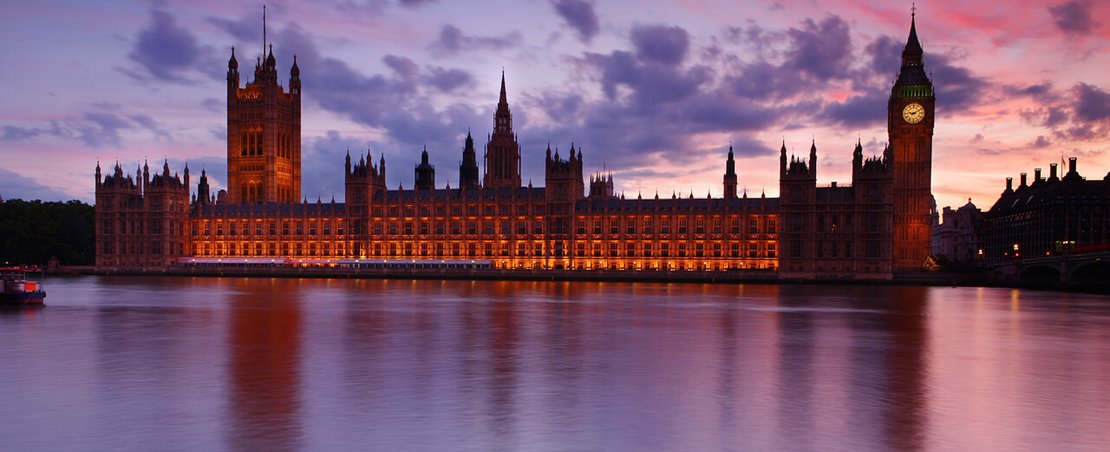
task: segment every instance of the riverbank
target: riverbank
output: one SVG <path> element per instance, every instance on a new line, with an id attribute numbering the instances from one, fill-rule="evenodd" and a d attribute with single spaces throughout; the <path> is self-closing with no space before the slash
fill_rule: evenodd
<path id="1" fill-rule="evenodd" d="M 165 269 L 121 268 L 110 269 L 72 266 L 62 268 L 60 273 L 69 274 L 151 276 L 260 277 L 283 278 L 402 279 L 433 280 L 496 280 L 519 281 L 583 281 L 738 284 L 823 284 L 870 285 L 961 286 L 1006 287 L 1011 285 L 991 280 L 984 274 L 938 272 L 896 276 L 893 280 L 864 280 L 845 278 L 802 279 L 782 278 L 776 272 L 761 270 L 713 272 L 681 271 L 587 270 L 430 269 L 426 268 L 396 269 L 306 268 L 254 268 L 232 267 L 215 268 L 173 267 Z"/>

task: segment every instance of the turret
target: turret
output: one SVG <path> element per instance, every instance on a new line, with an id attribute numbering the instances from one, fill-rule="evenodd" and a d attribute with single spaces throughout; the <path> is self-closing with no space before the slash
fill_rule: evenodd
<path id="1" fill-rule="evenodd" d="M 735 165 L 733 149 L 731 145 L 730 145 L 726 162 L 726 170 L 723 179 L 723 188 L 724 198 L 729 199 L 733 199 L 737 198 L 738 177 L 735 170 Z"/>
<path id="2" fill-rule="evenodd" d="M 299 67 L 297 63 L 297 57 L 295 54 L 293 64 L 290 70 L 290 80 L 289 85 L 290 89 L 290 93 L 295 94 L 300 94 L 301 86 L 300 71 Z"/>
<path id="3" fill-rule="evenodd" d="M 812 142 L 810 151 L 809 160 L 809 167 L 812 179 L 817 179 L 817 150 L 815 144 L 815 138 Z"/>
<path id="4" fill-rule="evenodd" d="M 425 147 L 421 155 L 421 163 L 415 166 L 415 181 L 414 185 L 416 190 L 430 190 L 434 189 L 435 183 L 435 168 L 429 162 L 429 156 L 425 145 Z"/>
<path id="5" fill-rule="evenodd" d="M 235 91 L 239 86 L 239 79 L 238 62 L 235 56 L 235 48 L 231 47 L 231 55 L 228 62 L 227 82 L 229 99 L 234 98 Z"/>
<path id="6" fill-rule="evenodd" d="M 787 150 L 785 144 L 784 140 L 780 149 L 780 178 L 786 174 L 787 166 Z"/>
<path id="7" fill-rule="evenodd" d="M 862 144 L 859 138 L 853 152 L 853 167 L 858 168 L 862 166 L 863 160 L 863 152 Z"/>
<path id="8" fill-rule="evenodd" d="M 465 190 L 480 188 L 479 177 L 479 171 L 476 159 L 476 152 L 474 146 L 474 141 L 469 129 L 464 144 L 462 161 L 459 168 L 459 188 Z"/>
<path id="9" fill-rule="evenodd" d="M 211 201 L 210 188 L 206 172 L 203 168 L 198 182 L 197 191 L 197 197 L 196 201 L 198 205 L 208 205 Z"/>

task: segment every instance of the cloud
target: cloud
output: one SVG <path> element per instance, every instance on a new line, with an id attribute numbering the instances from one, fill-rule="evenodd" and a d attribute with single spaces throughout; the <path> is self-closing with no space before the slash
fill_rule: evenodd
<path id="1" fill-rule="evenodd" d="M 239 41 L 244 42 L 259 42 L 261 37 L 261 25 L 255 18 L 245 18 L 237 20 L 233 20 L 220 17 L 207 17 L 205 20 Z"/>
<path id="2" fill-rule="evenodd" d="M 1073 89 L 1076 96 L 1075 117 L 1077 121 L 1084 122 L 1095 122 L 1105 120 L 1110 118 L 1110 93 L 1090 84 L 1084 83 L 1079 83 Z"/>
<path id="3" fill-rule="evenodd" d="M 1037 137 L 1029 146 L 1036 149 L 1043 149 L 1048 147 L 1052 144 L 1046 137 L 1042 135 L 1038 135 Z"/>
<path id="4" fill-rule="evenodd" d="M 442 92 L 451 92 L 463 87 L 469 86 L 474 83 L 474 77 L 468 72 L 458 69 L 450 69 L 438 67 L 429 67 L 427 75 L 423 77 L 423 82 L 433 87 Z"/>
<path id="5" fill-rule="evenodd" d="M 28 200 L 44 200 L 44 201 L 77 199 L 77 196 L 62 191 L 42 184 L 35 180 L 6 169 L 0 167 L 0 195 L 5 200 L 19 199 Z"/>
<path id="6" fill-rule="evenodd" d="M 500 50 L 518 45 L 523 39 L 519 32 L 513 31 L 500 36 L 491 37 L 475 36 L 468 36 L 460 29 L 453 25 L 443 25 L 437 38 L 430 46 L 435 53 L 446 55 L 451 55 L 461 53 L 465 51 L 490 50 Z"/>
<path id="7" fill-rule="evenodd" d="M 842 101 L 836 101 L 828 103 L 824 106 L 822 117 L 829 122 L 853 128 L 863 128 L 881 123 L 886 120 L 887 111 L 884 107 L 889 96 L 885 89 L 878 88 L 862 93 L 853 95 Z"/>
<path id="8" fill-rule="evenodd" d="M 195 36 L 186 28 L 179 26 L 175 18 L 168 13 L 155 9 L 151 13 L 151 21 L 147 28 L 140 31 L 128 58 L 139 66 L 140 70 L 120 69 L 123 73 L 142 81 L 153 80 L 187 84 L 194 82 L 187 76 L 198 68 L 211 67 L 216 63 L 207 56 L 211 53 L 208 48 L 199 44 Z"/>
<path id="9" fill-rule="evenodd" d="M 413 8 L 433 3 L 438 0 L 399 0 L 400 4 L 407 7 L 413 7 Z"/>
<path id="10" fill-rule="evenodd" d="M 171 134 L 155 120 L 151 116 L 143 114 L 135 114 L 127 116 L 131 121 L 141 126 L 151 132 L 156 138 L 170 142 L 172 142 L 173 138 Z"/>
<path id="11" fill-rule="evenodd" d="M 848 24 L 838 16 L 830 16 L 818 23 L 808 19 L 803 22 L 803 28 L 791 28 L 787 33 L 791 42 L 791 49 L 787 51 L 787 61 L 784 67 L 802 72 L 816 79 L 828 80 L 844 76 L 851 63 L 851 53 L 852 47 Z"/>
<path id="12" fill-rule="evenodd" d="M 559 16 L 564 20 L 566 24 L 575 29 L 580 39 L 584 42 L 589 42 L 599 33 L 599 21 L 594 9 L 594 3 L 583 0 L 551 0 L 550 2 Z"/>
<path id="13" fill-rule="evenodd" d="M 1056 26 L 1064 33 L 1070 35 L 1086 35 L 1091 33 L 1099 24 L 1093 20 L 1091 8 L 1091 2 L 1088 0 L 1073 0 L 1068 2 L 1053 6 L 1048 7 L 1049 12 Z"/>
<path id="14" fill-rule="evenodd" d="M 681 64 L 685 58 L 689 45 L 689 37 L 685 29 L 675 26 L 653 25 L 641 25 L 633 28 L 631 32 L 631 41 L 635 48 L 636 54 L 641 59 L 654 61 L 667 66 L 675 66 Z"/>
<path id="15" fill-rule="evenodd" d="M 79 141 L 88 147 L 96 149 L 122 147 L 121 131 L 139 127 L 148 131 L 157 138 L 166 141 L 173 141 L 172 134 L 149 115 L 141 114 L 133 114 L 125 117 L 116 112 L 121 108 L 116 105 L 101 104 L 95 106 L 94 110 L 72 117 L 53 119 L 40 126 L 25 127 L 8 125 L 0 129 L 0 141 L 9 142 L 17 142 L 34 139 L 41 136 L 48 136 Z"/>

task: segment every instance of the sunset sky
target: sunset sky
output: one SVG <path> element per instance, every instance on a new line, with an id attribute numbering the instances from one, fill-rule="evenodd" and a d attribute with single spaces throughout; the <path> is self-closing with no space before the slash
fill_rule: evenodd
<path id="1" fill-rule="evenodd" d="M 879 154 L 886 139 L 886 103 L 910 25 L 911 2 L 836 0 L 808 1 L 396 0 L 267 1 L 268 34 L 284 84 L 296 53 L 304 85 L 302 152 L 304 197 L 341 200 L 344 152 L 386 154 L 389 188 L 413 186 L 413 167 L 425 145 L 437 170 L 437 186 L 457 185 L 463 140 L 469 127 L 481 147 L 491 130 L 502 68 L 522 149 L 523 179 L 543 186 L 543 153 L 548 143 L 565 153 L 572 142 L 585 151 L 586 172 L 613 171 L 617 190 L 629 196 L 679 193 L 720 196 L 725 154 L 731 141 L 737 155 L 740 186 L 752 196 L 778 196 L 778 149 L 784 139 L 790 152 L 802 155 L 816 139 L 821 184 L 850 182 L 850 152 L 859 138 L 867 155 Z M 0 107 L 0 197 L 93 200 L 93 167 L 120 162 L 130 174 L 145 158 L 180 171 L 186 161 L 196 176 L 203 167 L 219 189 L 226 181 L 226 71 L 232 45 L 249 80 L 252 62 L 262 51 L 262 2 L 221 0 L 97 2 L 48 0 L 0 3 L 0 42 L 5 92 Z M 1110 169 L 1110 1 L 975 1 L 917 1 L 917 27 L 937 94 L 937 120 L 933 152 L 933 191 L 939 206 L 964 204 L 969 197 L 984 210 L 994 203 L 1007 178 L 1076 155 L 1081 175 L 1100 180 Z"/>

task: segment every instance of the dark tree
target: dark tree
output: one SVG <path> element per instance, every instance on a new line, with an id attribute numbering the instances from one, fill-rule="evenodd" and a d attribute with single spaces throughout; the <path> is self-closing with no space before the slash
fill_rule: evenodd
<path id="1" fill-rule="evenodd" d="M 51 256 L 56 256 L 62 265 L 93 265 L 95 256 L 94 243 L 94 210 L 92 206 L 76 200 L 65 202 L 24 201 L 16 199 L 0 203 L 0 261 L 21 264 L 46 265 Z"/>

